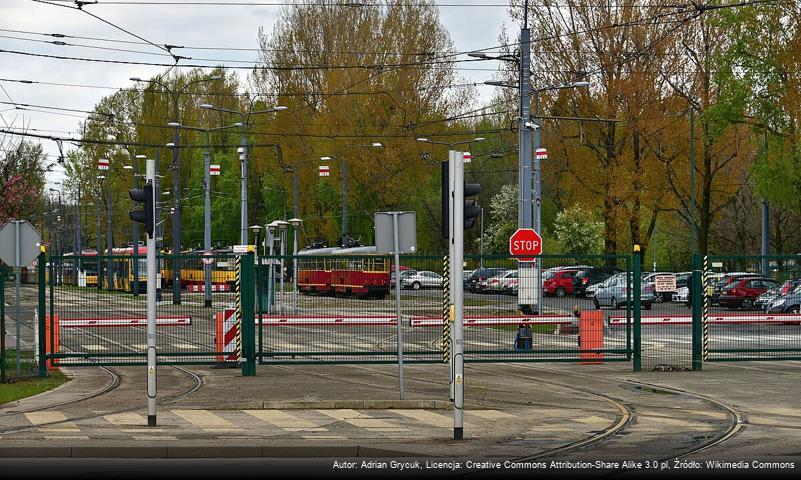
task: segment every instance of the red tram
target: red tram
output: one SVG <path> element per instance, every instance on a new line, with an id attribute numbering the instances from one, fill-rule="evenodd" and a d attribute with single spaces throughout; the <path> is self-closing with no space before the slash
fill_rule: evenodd
<path id="1" fill-rule="evenodd" d="M 390 260 L 388 256 L 376 254 L 376 246 L 359 246 L 361 247 L 341 248 L 337 247 L 308 249 L 299 252 L 298 265 L 298 290 L 303 294 L 361 295 L 382 299 L 390 292 Z"/>

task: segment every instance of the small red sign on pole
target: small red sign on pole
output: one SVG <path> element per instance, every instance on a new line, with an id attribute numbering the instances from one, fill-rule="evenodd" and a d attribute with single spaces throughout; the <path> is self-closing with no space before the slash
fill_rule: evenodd
<path id="1" fill-rule="evenodd" d="M 220 170 L 220 165 L 210 165 L 209 170 L 209 174 L 212 175 L 220 175 L 221 169 Z"/>
<path id="2" fill-rule="evenodd" d="M 529 228 L 520 228 L 510 237 L 509 244 L 509 248 L 510 254 L 517 257 L 518 262 L 534 262 L 536 258 L 529 258 L 529 256 L 534 257 L 542 254 L 542 239 L 538 233 L 534 230 Z"/>
<path id="3" fill-rule="evenodd" d="M 107 159 L 102 158 L 98 160 L 98 169 L 101 170 L 108 170 L 109 168 L 109 160 Z"/>
<path id="4" fill-rule="evenodd" d="M 548 158 L 548 153 L 547 149 L 543 148 L 538 148 L 535 153 L 536 155 L 536 159 L 539 160 L 547 160 Z"/>
<path id="5" fill-rule="evenodd" d="M 329 176 L 329 166 L 325 165 L 320 165 L 319 168 L 319 176 Z"/>

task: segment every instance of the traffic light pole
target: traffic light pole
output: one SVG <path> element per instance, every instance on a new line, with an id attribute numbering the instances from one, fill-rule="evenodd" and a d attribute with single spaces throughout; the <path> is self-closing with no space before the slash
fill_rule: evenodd
<path id="1" fill-rule="evenodd" d="M 453 195 L 451 204 L 453 224 L 450 241 L 453 246 L 453 254 L 451 262 L 451 273 L 454 280 L 451 284 L 454 315 L 454 322 L 452 331 L 452 342 L 453 360 L 452 364 L 454 380 L 454 441 L 463 439 L 464 372 L 463 291 L 463 267 L 464 247 L 463 243 L 464 231 L 464 182 L 463 153 L 451 151 L 449 155 L 453 163 Z"/>
<path id="2" fill-rule="evenodd" d="M 152 427 L 156 425 L 156 391 L 157 387 L 156 358 L 156 281 L 156 258 L 155 233 L 153 229 L 155 221 L 153 220 L 147 233 L 147 258 L 146 262 L 147 274 L 147 391 L 148 425 Z M 153 159 L 146 159 L 146 180 L 152 186 L 155 181 L 155 164 Z M 149 203 L 145 201 L 145 207 L 150 209 L 149 215 L 155 219 L 155 206 L 156 202 L 151 188 L 151 199 Z"/>

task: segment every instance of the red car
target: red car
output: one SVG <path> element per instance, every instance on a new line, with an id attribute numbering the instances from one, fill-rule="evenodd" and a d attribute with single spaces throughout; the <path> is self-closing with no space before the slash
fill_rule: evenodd
<path id="1" fill-rule="evenodd" d="M 770 278 L 758 277 L 744 277 L 735 279 L 730 283 L 723 287 L 719 300 L 719 305 L 731 308 L 738 308 L 749 309 L 753 308 L 756 298 L 770 289 L 777 287 L 778 283 Z"/>
<path id="2" fill-rule="evenodd" d="M 563 297 L 566 295 L 572 295 L 574 292 L 574 277 L 578 271 L 577 269 L 567 270 L 568 269 L 558 271 L 550 278 L 546 279 L 543 283 L 543 288 L 545 296 L 552 296 Z"/>

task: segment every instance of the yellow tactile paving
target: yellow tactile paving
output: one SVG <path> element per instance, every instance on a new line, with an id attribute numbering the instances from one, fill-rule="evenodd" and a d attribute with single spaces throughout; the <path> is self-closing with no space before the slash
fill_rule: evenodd
<path id="1" fill-rule="evenodd" d="M 195 426 L 206 431 L 221 431 L 242 430 L 238 426 L 211 412 L 206 410 L 171 410 L 172 413 L 191 423 Z"/>
<path id="2" fill-rule="evenodd" d="M 51 426 L 46 426 L 38 428 L 37 430 L 43 432 L 68 432 L 72 433 L 80 431 L 79 427 L 75 424 L 71 422 L 66 422 L 67 418 L 61 411 L 45 411 L 43 412 L 33 412 L 25 413 L 26 418 L 35 426 L 42 425 L 47 425 L 54 424 Z"/>
<path id="3" fill-rule="evenodd" d="M 104 419 L 110 423 L 121 426 L 143 426 L 147 424 L 147 420 L 143 415 L 131 412 L 125 413 L 113 414 L 104 416 Z"/>
<path id="4" fill-rule="evenodd" d="M 405 430 L 405 428 L 381 419 L 373 418 L 364 413 L 349 409 L 339 409 L 335 410 L 316 410 L 322 414 L 350 424 L 357 427 L 375 431 L 396 431 Z"/>
<path id="5" fill-rule="evenodd" d="M 492 420 L 496 420 L 516 418 L 516 416 L 503 412 L 496 410 L 466 410 L 465 413 L 467 416 L 474 415 L 484 419 Z"/>
<path id="6" fill-rule="evenodd" d="M 329 431 L 315 423 L 280 410 L 269 410 L 243 410 L 247 414 L 288 431 L 299 431 L 303 430 L 314 431 Z"/>
<path id="7" fill-rule="evenodd" d="M 392 411 L 403 416 L 425 424 L 441 428 L 453 428 L 453 420 L 452 416 L 448 416 L 432 412 L 421 410 L 400 409 Z M 465 422 L 464 426 L 467 427 L 469 424 Z"/>

